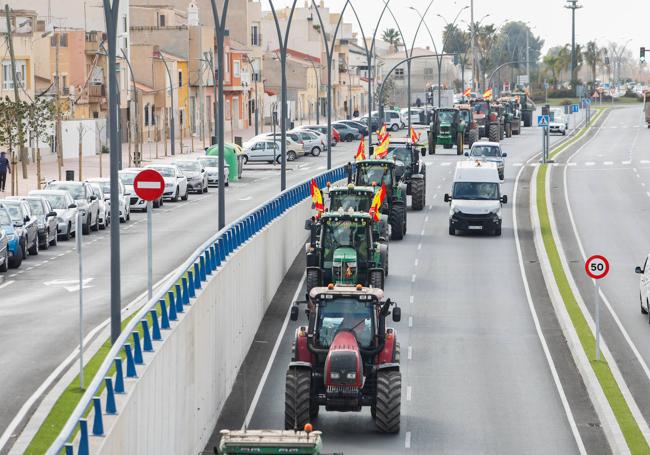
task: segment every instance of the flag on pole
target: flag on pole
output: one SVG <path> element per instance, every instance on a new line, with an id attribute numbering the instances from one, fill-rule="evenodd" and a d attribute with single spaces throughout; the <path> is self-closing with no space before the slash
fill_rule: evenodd
<path id="1" fill-rule="evenodd" d="M 488 88 L 483 94 L 483 98 L 487 100 L 491 100 L 493 96 L 493 92 L 492 88 Z"/>
<path id="2" fill-rule="evenodd" d="M 379 138 L 379 142 L 381 143 L 388 134 L 387 132 L 386 125 L 385 123 L 384 123 L 379 131 L 376 132 Z"/>
<path id="3" fill-rule="evenodd" d="M 324 207 L 322 194 L 316 183 L 314 179 L 311 180 L 310 190 L 313 203 L 315 208 L 319 213 L 324 211 Z"/>
<path id="4" fill-rule="evenodd" d="M 364 137 L 362 137 L 359 143 L 358 149 L 355 155 L 355 160 L 364 160 L 366 159 L 365 150 L 365 142 Z"/>
<path id="5" fill-rule="evenodd" d="M 386 194 L 386 187 L 384 182 L 381 187 L 376 193 L 373 198 L 369 211 L 369 213 L 374 220 L 378 222 L 380 218 L 380 214 L 379 210 L 385 198 Z"/>
<path id="6" fill-rule="evenodd" d="M 464 92 L 464 94 L 463 92 L 464 97 L 469 98 L 471 97 L 471 89 L 469 86 Z"/>
<path id="7" fill-rule="evenodd" d="M 390 136 L 387 134 L 377 147 L 375 148 L 373 156 L 376 158 L 384 158 L 388 153 L 388 148 L 390 140 Z"/>
<path id="8" fill-rule="evenodd" d="M 421 134 L 416 133 L 416 132 L 413 127 L 411 127 L 410 132 L 410 138 L 412 143 L 414 144 L 418 142 L 420 135 Z"/>

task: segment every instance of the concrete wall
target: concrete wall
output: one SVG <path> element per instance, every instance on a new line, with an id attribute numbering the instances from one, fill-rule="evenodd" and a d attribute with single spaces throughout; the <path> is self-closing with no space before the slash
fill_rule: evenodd
<path id="1" fill-rule="evenodd" d="M 126 380 L 127 394 L 117 396 L 118 415 L 104 418 L 106 436 L 102 438 L 91 438 L 90 453 L 115 454 L 139 454 L 166 453 L 194 455 L 200 452 L 206 444 L 264 314 L 284 276 L 307 239 L 303 221 L 312 213 L 310 200 L 306 200 L 288 211 L 229 257 L 225 267 L 218 269 L 176 323 L 172 323 L 173 331 L 163 331 L 163 342 L 154 342 L 155 353 L 145 353 L 145 367 L 138 367 L 139 380 Z"/>
<path id="2" fill-rule="evenodd" d="M 82 152 L 84 156 L 94 156 L 100 153 L 102 143 L 106 145 L 106 119 L 94 119 L 90 120 L 67 120 L 62 122 L 62 142 L 63 158 L 74 158 L 78 157 L 79 149 L 79 137 L 81 128 L 83 148 Z"/>

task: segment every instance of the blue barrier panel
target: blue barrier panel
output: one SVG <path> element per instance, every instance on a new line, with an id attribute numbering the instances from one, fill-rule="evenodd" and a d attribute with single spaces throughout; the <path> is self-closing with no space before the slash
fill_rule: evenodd
<path id="1" fill-rule="evenodd" d="M 124 385 L 122 361 L 122 357 L 115 357 L 114 362 L 116 371 L 115 384 L 115 392 L 121 394 L 125 392 Z"/>
<path id="2" fill-rule="evenodd" d="M 144 363 L 142 350 L 140 342 L 140 333 L 137 331 L 133 331 L 132 334 L 133 340 L 134 354 L 133 358 L 136 365 L 141 365 Z"/>
<path id="3" fill-rule="evenodd" d="M 184 312 L 183 307 L 182 296 L 181 285 L 177 283 L 175 285 L 176 301 L 175 299 L 176 307 L 176 312 L 178 313 L 182 313 Z"/>
<path id="4" fill-rule="evenodd" d="M 73 444 L 71 443 L 66 443 L 64 447 L 65 449 L 65 455 L 74 455 L 73 446 Z"/>
<path id="5" fill-rule="evenodd" d="M 87 420 L 84 418 L 79 419 L 80 438 L 78 450 L 78 455 L 89 455 L 89 448 L 88 431 Z"/>
<path id="6" fill-rule="evenodd" d="M 116 414 L 117 410 L 116 408 L 115 395 L 112 378 L 110 377 L 105 377 L 105 382 L 107 394 L 106 405 L 105 413 L 111 415 Z"/>
<path id="7" fill-rule="evenodd" d="M 93 400 L 94 416 L 92 433 L 93 431 L 93 436 L 104 436 L 102 413 L 101 408 L 101 397 L 94 397 Z"/>
<path id="8" fill-rule="evenodd" d="M 146 352 L 152 352 L 153 348 L 151 336 L 149 330 L 149 324 L 147 319 L 142 319 L 141 324 L 143 332 L 143 351 Z"/>
<path id="9" fill-rule="evenodd" d="M 170 327 L 170 323 L 165 299 L 164 298 L 159 301 L 161 312 L 161 329 L 169 329 Z"/>
<path id="10" fill-rule="evenodd" d="M 183 290 L 182 295 L 183 293 L 183 297 L 182 301 L 183 305 L 188 305 L 190 302 L 189 290 L 188 279 L 187 277 L 182 277 L 182 284 Z"/>
<path id="11" fill-rule="evenodd" d="M 168 309 L 169 315 L 169 320 L 172 321 L 176 321 L 177 319 L 177 315 L 173 291 L 169 290 L 171 291 L 168 291 L 168 299 L 169 305 Z"/>
<path id="12" fill-rule="evenodd" d="M 127 365 L 126 372 L 126 377 L 129 378 L 137 377 L 137 374 L 131 346 L 130 344 L 125 344 L 123 347 L 126 354 Z"/>
<path id="13" fill-rule="evenodd" d="M 155 341 L 161 340 L 162 338 L 158 319 L 156 310 L 152 309 L 149 313 L 150 313 L 152 322 L 152 339 Z"/>
<path id="14" fill-rule="evenodd" d="M 200 289 L 201 287 L 201 277 L 199 267 L 199 263 L 195 262 L 193 266 L 194 281 L 194 285 L 195 289 Z"/>
<path id="15" fill-rule="evenodd" d="M 188 274 L 189 298 L 194 298 L 196 297 L 195 286 L 194 273 L 192 270 L 188 270 L 187 274 Z"/>
<path id="16" fill-rule="evenodd" d="M 206 268 L 205 253 L 199 257 L 199 265 L 200 277 L 201 281 L 206 281 L 207 277 L 206 272 Z"/>

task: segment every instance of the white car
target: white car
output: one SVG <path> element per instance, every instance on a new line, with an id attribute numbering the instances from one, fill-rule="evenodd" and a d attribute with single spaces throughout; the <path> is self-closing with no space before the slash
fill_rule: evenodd
<path id="1" fill-rule="evenodd" d="M 28 196 L 37 196 L 42 197 L 47 200 L 52 208 L 57 214 L 58 227 L 57 228 L 58 236 L 64 240 L 69 240 L 72 234 L 76 235 L 77 229 L 77 215 L 78 209 L 74 200 L 68 191 L 60 190 L 34 190 L 29 192 Z"/>
<path id="2" fill-rule="evenodd" d="M 130 213 L 131 209 L 130 198 L 127 192 L 126 187 L 121 178 L 118 180 L 119 186 L 118 185 L 119 201 L 119 211 L 120 221 L 124 223 L 130 219 Z M 86 181 L 92 184 L 96 184 L 101 188 L 104 200 L 107 206 L 107 211 L 110 215 L 110 178 L 88 178 Z"/>
<path id="3" fill-rule="evenodd" d="M 641 314 L 647 314 L 650 309 L 650 262 L 649 264 L 650 255 L 646 257 L 643 266 L 636 266 L 635 272 L 640 275 L 640 281 L 639 285 L 640 289 L 639 295 Z"/>
<path id="4" fill-rule="evenodd" d="M 411 107 L 410 111 L 411 111 L 410 115 L 411 119 L 411 124 L 420 124 L 421 122 L 420 114 L 425 110 L 422 108 L 415 107 Z M 402 110 L 401 108 L 401 113 L 404 119 L 405 119 L 405 123 L 408 124 L 408 108 L 403 108 Z"/>
<path id="5" fill-rule="evenodd" d="M 279 142 L 274 141 L 270 139 L 262 139 L 264 140 L 249 141 L 244 144 L 244 163 L 255 162 L 280 163 L 281 158 L 280 155 L 281 151 Z"/>
<path id="6" fill-rule="evenodd" d="M 502 151 L 500 144 L 496 142 L 481 141 L 473 143 L 471 149 L 468 151 L 464 152 L 464 156 L 469 158 L 470 160 L 494 163 L 496 166 L 500 180 L 504 180 L 505 158 L 507 157 L 507 153 Z"/>
<path id="7" fill-rule="evenodd" d="M 203 167 L 207 173 L 208 179 L 208 184 L 217 186 L 219 182 L 218 156 L 202 156 L 195 158 Z M 224 173 L 223 178 L 225 186 L 229 186 L 229 166 L 224 161 Z"/>
<path id="8" fill-rule="evenodd" d="M 294 133 L 303 141 L 305 152 L 310 154 L 313 156 L 318 156 L 325 147 L 326 137 L 322 134 L 318 132 L 301 129 L 294 129 L 289 132 Z"/>
<path id="9" fill-rule="evenodd" d="M 119 178 L 124 187 L 125 200 L 128 201 L 129 211 L 136 210 L 146 211 L 147 207 L 147 202 L 138 197 L 134 190 L 133 183 L 135 178 L 142 168 L 127 168 L 118 172 Z M 163 203 L 162 198 L 157 201 L 153 201 L 153 207 L 156 208 L 161 207 Z"/>
<path id="10" fill-rule="evenodd" d="M 568 129 L 568 118 L 563 112 L 559 111 L 553 111 L 553 120 L 549 124 L 549 133 L 555 133 L 565 135 Z"/>
<path id="11" fill-rule="evenodd" d="M 183 200 L 187 200 L 189 196 L 189 189 L 187 177 L 184 174 L 177 166 L 165 164 L 154 164 L 146 166 L 146 168 L 158 171 L 162 176 L 165 182 L 165 187 L 163 195 L 163 199 L 168 199 L 174 202 L 178 201 L 179 197 Z"/>

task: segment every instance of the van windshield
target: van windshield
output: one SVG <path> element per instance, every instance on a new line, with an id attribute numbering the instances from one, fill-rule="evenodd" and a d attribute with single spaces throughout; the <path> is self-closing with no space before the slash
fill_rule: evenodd
<path id="1" fill-rule="evenodd" d="M 499 185 L 495 182 L 456 182 L 454 184 L 452 198 L 460 200 L 497 200 L 500 196 Z"/>

